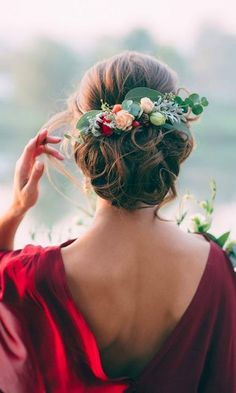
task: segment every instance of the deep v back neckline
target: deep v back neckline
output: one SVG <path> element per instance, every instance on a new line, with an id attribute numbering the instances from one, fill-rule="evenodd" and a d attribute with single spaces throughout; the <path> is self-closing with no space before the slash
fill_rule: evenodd
<path id="1" fill-rule="evenodd" d="M 88 323 L 76 304 L 69 288 L 67 281 L 66 273 L 61 251 L 61 248 L 66 246 L 75 241 L 75 239 L 66 242 L 54 248 L 57 254 L 57 258 L 54 260 L 58 260 L 60 264 L 62 284 L 64 288 L 66 296 L 72 305 L 77 316 L 81 329 L 80 329 L 87 359 L 88 364 L 96 377 L 104 381 L 119 382 L 124 381 L 138 381 L 145 377 L 146 373 L 155 365 L 165 356 L 177 338 L 182 328 L 189 318 L 194 315 L 194 311 L 198 306 L 201 299 L 201 292 L 208 280 L 208 276 L 211 264 L 212 255 L 216 246 L 213 241 L 203 234 L 204 238 L 211 244 L 209 250 L 206 263 L 195 292 L 185 310 L 175 326 L 171 331 L 155 354 L 135 377 L 125 376 L 114 378 L 110 378 L 105 372 L 102 363 L 102 359 L 98 345 L 95 336 L 90 328 Z"/>

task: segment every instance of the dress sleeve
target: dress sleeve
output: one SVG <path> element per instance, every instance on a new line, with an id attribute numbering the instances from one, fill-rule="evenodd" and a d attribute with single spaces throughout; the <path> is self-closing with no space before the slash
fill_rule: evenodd
<path id="1" fill-rule="evenodd" d="M 32 279 L 38 264 L 39 259 L 42 254 L 44 249 L 40 246 L 34 246 L 29 244 L 22 249 L 12 251 L 8 251 L 0 250 L 0 301 L 7 297 L 10 301 L 11 298 L 16 296 L 19 297 L 23 296 L 26 290 L 27 286 L 32 285 Z"/>

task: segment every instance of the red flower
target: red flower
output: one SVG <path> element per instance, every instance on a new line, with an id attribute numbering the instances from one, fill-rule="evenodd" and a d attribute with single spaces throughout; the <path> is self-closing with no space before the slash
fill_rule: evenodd
<path id="1" fill-rule="evenodd" d="M 111 121 L 111 119 L 106 119 L 105 115 L 104 117 L 103 115 L 101 118 L 103 122 L 101 125 L 101 133 L 105 136 L 111 136 L 113 133 L 113 129 L 107 124 L 103 124 L 106 123 L 110 123 Z"/>

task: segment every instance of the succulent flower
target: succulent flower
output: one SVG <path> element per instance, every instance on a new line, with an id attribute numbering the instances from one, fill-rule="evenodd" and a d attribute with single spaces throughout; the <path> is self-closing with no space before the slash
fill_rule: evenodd
<path id="1" fill-rule="evenodd" d="M 165 124 L 166 120 L 166 118 L 162 113 L 158 112 L 153 112 L 152 114 L 151 112 L 150 119 L 149 117 L 151 123 L 157 126 L 159 126 Z"/>

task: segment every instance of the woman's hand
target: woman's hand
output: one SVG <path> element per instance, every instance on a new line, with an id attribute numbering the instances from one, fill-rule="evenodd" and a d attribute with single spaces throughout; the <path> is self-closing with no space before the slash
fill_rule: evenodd
<path id="1" fill-rule="evenodd" d="M 49 143 L 56 144 L 60 142 L 62 138 L 56 137 L 48 136 L 48 131 L 44 130 L 35 137 L 30 140 L 16 164 L 14 180 L 13 205 L 12 208 L 19 214 L 23 214 L 36 203 L 39 195 L 38 187 L 39 181 L 43 174 L 44 168 L 44 164 L 36 160 L 37 157 L 45 153 L 58 159 L 63 161 L 64 157 L 60 152 L 47 145 Z"/>

